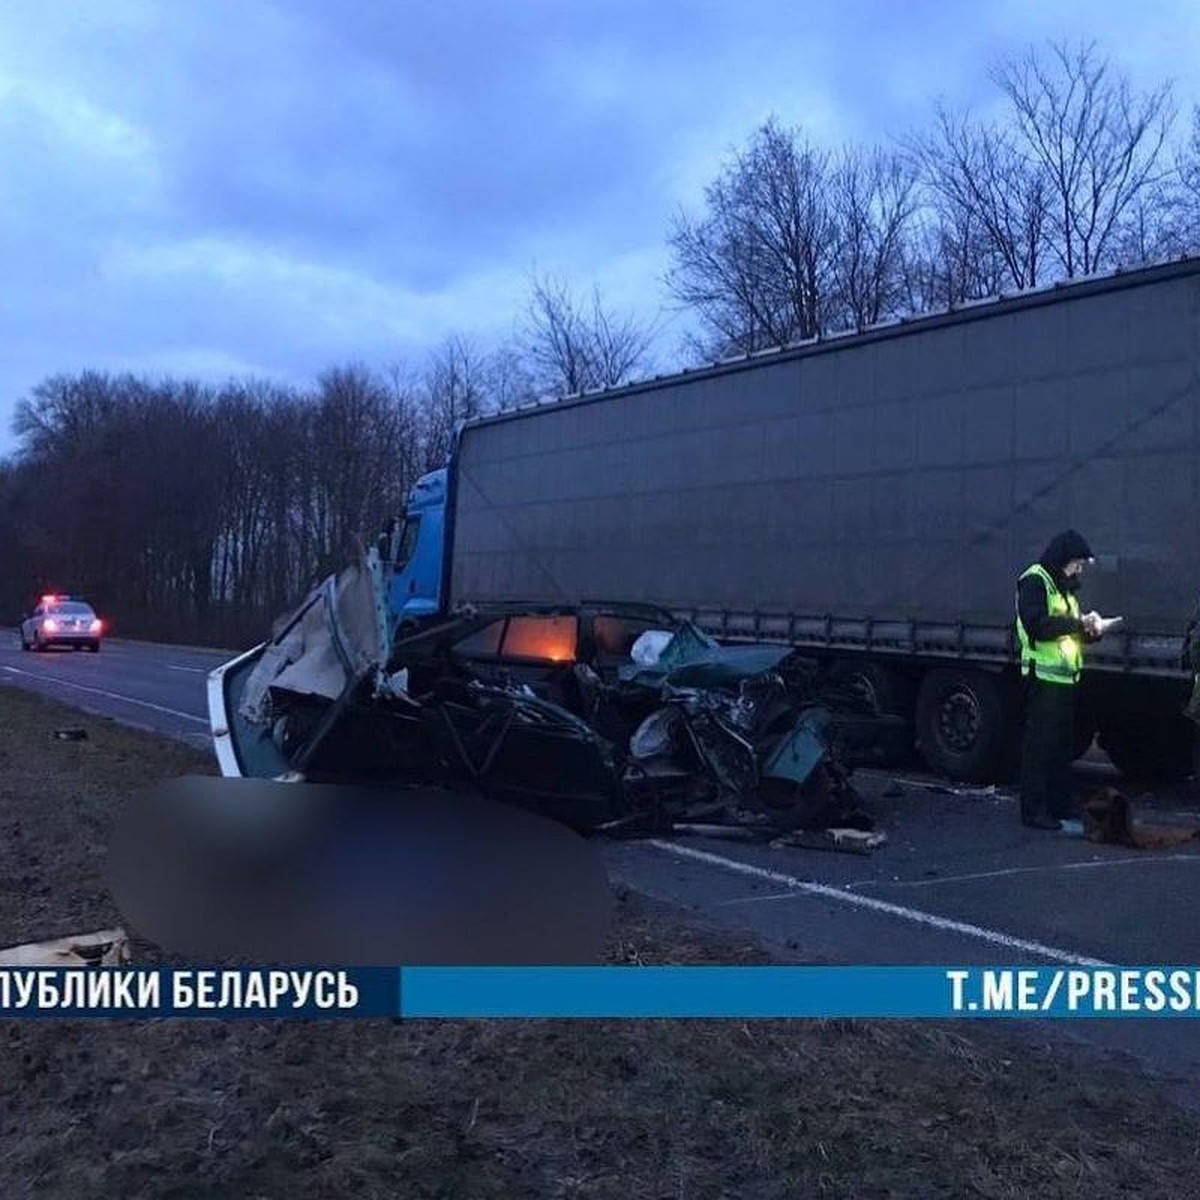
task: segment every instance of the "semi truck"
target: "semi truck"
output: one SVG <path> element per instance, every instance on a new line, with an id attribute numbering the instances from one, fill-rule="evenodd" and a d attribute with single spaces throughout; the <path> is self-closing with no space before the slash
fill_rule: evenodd
<path id="1" fill-rule="evenodd" d="M 935 772 L 958 780 L 997 781 L 1019 760 L 1023 692 L 1014 623 L 1016 578 L 1061 529 L 1080 529 L 1097 557 L 1083 579 L 1082 605 L 1125 618 L 1120 630 L 1088 648 L 1079 695 L 1076 752 L 1099 745 L 1120 770 L 1143 779 L 1184 778 L 1193 771 L 1194 728 L 1182 713 L 1190 684 L 1181 661 L 1182 636 L 1200 593 L 1200 258 L 1193 257 L 1014 293 L 488 416 L 461 427 L 448 466 L 419 480 L 389 543 L 391 618 L 400 630 L 467 604 L 578 603 L 601 596 L 659 605 L 724 641 L 779 641 L 796 647 L 906 723 L 914 752 Z"/>

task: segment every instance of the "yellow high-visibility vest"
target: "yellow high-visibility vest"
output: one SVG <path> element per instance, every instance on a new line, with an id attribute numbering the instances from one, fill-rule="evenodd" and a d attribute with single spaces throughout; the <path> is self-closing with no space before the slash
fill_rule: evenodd
<path id="1" fill-rule="evenodd" d="M 1046 641 L 1033 642 L 1021 621 L 1018 602 L 1016 625 L 1021 651 L 1021 674 L 1028 675 L 1032 670 L 1040 681 L 1071 685 L 1079 681 L 1083 663 L 1083 649 L 1080 637 L 1068 636 Z M 1072 616 L 1078 619 L 1081 613 L 1075 596 L 1060 591 L 1053 578 L 1040 564 L 1034 564 L 1020 576 L 1021 581 L 1032 575 L 1041 579 L 1046 589 L 1048 613 L 1052 616 Z"/>

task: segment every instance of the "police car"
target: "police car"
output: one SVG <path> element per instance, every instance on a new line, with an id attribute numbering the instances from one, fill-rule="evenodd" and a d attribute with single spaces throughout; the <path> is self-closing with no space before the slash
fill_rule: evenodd
<path id="1" fill-rule="evenodd" d="M 20 627 L 20 639 L 23 650 L 41 651 L 53 645 L 70 646 L 75 649 L 87 648 L 91 652 L 99 652 L 104 629 L 103 623 L 89 603 L 76 596 L 51 594 L 42 596 L 33 611 L 25 618 Z"/>

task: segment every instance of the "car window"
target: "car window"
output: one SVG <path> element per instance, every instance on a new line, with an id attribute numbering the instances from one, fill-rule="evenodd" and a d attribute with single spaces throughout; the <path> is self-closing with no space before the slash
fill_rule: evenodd
<path id="1" fill-rule="evenodd" d="M 505 621 L 502 619 L 473 632 L 454 646 L 454 651 L 467 657 L 490 657 L 498 655 Z"/>
<path id="2" fill-rule="evenodd" d="M 420 517 L 408 519 L 405 523 L 396 554 L 396 568 L 400 569 L 410 561 L 416 549 L 420 528 Z"/>
<path id="3" fill-rule="evenodd" d="M 633 645 L 638 637 L 649 630 L 659 628 L 659 624 L 643 618 L 634 618 L 606 614 L 595 616 L 593 623 L 593 631 L 598 655 L 605 658 L 628 658 Z"/>
<path id="4" fill-rule="evenodd" d="M 510 618 L 503 642 L 502 653 L 503 658 L 516 658 L 560 662 L 573 661 L 576 655 L 578 624 L 575 615 L 561 616 L 519 616 Z"/>
<path id="5" fill-rule="evenodd" d="M 93 616 L 93 611 L 91 606 L 85 603 L 75 602 L 62 602 L 54 607 L 53 611 L 59 614 L 69 616 Z"/>

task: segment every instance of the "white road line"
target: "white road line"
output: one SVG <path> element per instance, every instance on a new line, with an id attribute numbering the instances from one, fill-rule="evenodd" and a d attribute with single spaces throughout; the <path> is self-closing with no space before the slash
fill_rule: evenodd
<path id="1" fill-rule="evenodd" d="M 845 886 L 852 888 L 879 887 L 927 887 L 950 883 L 968 882 L 1034 873 L 1046 873 L 1067 870 L 1088 870 L 1149 863 L 1200 861 L 1200 855 L 1179 854 L 1155 855 L 1135 852 L 1123 857 L 1117 857 L 1096 861 L 1085 861 L 1003 869 L 992 871 L 913 880 L 866 880 Z"/>
<path id="2" fill-rule="evenodd" d="M 167 664 L 166 669 L 182 672 L 206 674 L 209 673 L 203 668 L 197 668 Z"/>
<path id="3" fill-rule="evenodd" d="M 674 856 L 707 864 L 750 877 L 762 879 L 787 887 L 791 890 L 875 912 L 941 931 L 968 937 L 1012 950 L 1030 953 L 1056 961 L 1080 966 L 1105 967 L 1112 964 L 1034 941 L 1020 938 L 995 930 L 959 921 L 809 881 L 805 881 L 783 873 L 689 847 L 654 839 L 647 844 Z"/>
<path id="4" fill-rule="evenodd" d="M 208 726 L 208 719 L 109 691 L 47 676 L 36 672 L 29 672 L 4 665 L 3 670 L 7 673 L 54 684 L 102 696 Z"/>

